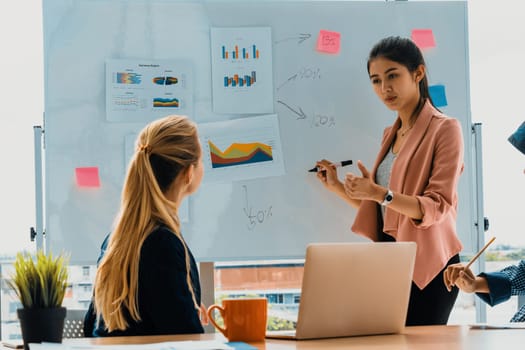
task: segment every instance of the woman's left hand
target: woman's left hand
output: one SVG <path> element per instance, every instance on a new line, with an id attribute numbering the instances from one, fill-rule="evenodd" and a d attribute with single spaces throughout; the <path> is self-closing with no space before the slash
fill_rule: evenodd
<path id="1" fill-rule="evenodd" d="M 381 189 L 372 179 L 369 172 L 362 162 L 360 160 L 356 163 L 361 172 L 362 176 L 358 176 L 352 173 L 347 173 L 345 177 L 344 187 L 346 194 L 350 197 L 354 199 L 365 200 L 377 200 L 377 198 L 381 197 L 380 190 Z"/>

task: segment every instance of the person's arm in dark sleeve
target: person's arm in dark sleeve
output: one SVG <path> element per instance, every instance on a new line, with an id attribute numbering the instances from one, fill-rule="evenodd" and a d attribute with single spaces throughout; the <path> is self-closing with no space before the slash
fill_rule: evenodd
<path id="1" fill-rule="evenodd" d="M 490 293 L 478 293 L 477 295 L 491 306 L 496 305 L 509 299 L 513 295 L 517 295 L 524 294 L 525 290 L 525 260 L 521 260 L 517 265 L 510 265 L 497 272 L 487 273 L 481 273 L 479 276 L 486 278 L 489 287 Z"/>
<path id="2" fill-rule="evenodd" d="M 494 272 L 490 273 L 482 273 L 478 276 L 485 278 L 489 287 L 490 293 L 477 293 L 475 294 L 485 302 L 491 306 L 493 306 L 508 300 L 511 296 L 511 284 L 509 278 L 504 273 L 500 272 Z"/>

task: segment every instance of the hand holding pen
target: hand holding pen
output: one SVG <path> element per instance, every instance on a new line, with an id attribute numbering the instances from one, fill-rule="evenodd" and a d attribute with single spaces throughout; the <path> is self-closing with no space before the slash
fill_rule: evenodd
<path id="1" fill-rule="evenodd" d="M 322 160 L 322 161 L 317 162 L 316 166 L 308 171 L 309 172 L 319 172 L 324 170 L 324 168 L 321 164 L 326 162 L 330 164 L 330 166 L 334 167 L 334 168 L 338 167 L 342 167 L 353 164 L 353 161 L 351 160 L 345 160 L 340 162 L 334 163 L 330 163 L 330 162 L 326 160 Z"/>
<path id="2" fill-rule="evenodd" d="M 475 276 L 470 268 L 472 264 L 488 247 L 495 239 L 493 236 L 478 253 L 465 265 L 461 263 L 451 265 L 444 271 L 443 276 L 445 285 L 448 291 L 451 291 L 453 286 L 456 286 L 463 291 L 468 293 L 479 292 L 488 292 L 488 287 L 485 279 Z"/>
<path id="3" fill-rule="evenodd" d="M 339 180 L 337 174 L 337 167 L 345 166 L 353 163 L 350 159 L 346 161 L 337 163 L 333 163 L 325 159 L 324 159 L 317 162 L 315 167 L 309 170 L 309 172 L 316 172 L 317 177 L 325 186 L 327 188 L 332 191 L 336 191 L 340 187 L 342 187 L 342 184 Z"/>

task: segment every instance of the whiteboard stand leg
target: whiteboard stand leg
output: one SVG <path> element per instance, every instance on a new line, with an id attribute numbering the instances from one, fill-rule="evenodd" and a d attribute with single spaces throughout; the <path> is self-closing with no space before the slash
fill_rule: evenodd
<path id="1" fill-rule="evenodd" d="M 214 262 L 200 262 L 200 268 L 199 275 L 200 273 L 201 293 L 201 299 L 202 303 L 208 307 L 215 303 L 214 274 Z M 215 329 L 211 323 L 204 327 L 205 333 L 214 333 Z"/>
<path id="2" fill-rule="evenodd" d="M 484 235 L 487 227 L 486 220 L 484 216 L 483 195 L 482 163 L 482 141 L 481 123 L 474 123 L 472 127 L 474 142 L 474 148 L 473 150 L 475 166 L 475 175 L 476 187 L 474 191 L 476 197 L 477 213 L 476 224 L 475 226 L 477 230 L 476 234 L 477 250 L 481 249 L 485 243 Z M 487 318 L 486 311 L 486 304 L 478 298 L 475 298 L 476 314 L 476 322 L 481 323 L 486 323 Z M 475 263 L 478 272 L 481 272 L 485 270 L 485 256 L 483 253 Z"/>
<path id="3" fill-rule="evenodd" d="M 4 339 L 2 337 L 2 323 L 3 325 L 2 316 L 2 294 L 3 294 L 0 290 L 0 339 Z M 2 274 L 2 265 L 0 262 L 0 276 L 4 276 Z"/>
<path id="4" fill-rule="evenodd" d="M 44 250 L 43 225 L 43 188 L 42 181 L 43 177 L 42 166 L 42 153 L 43 146 L 42 139 L 43 131 L 41 126 L 34 126 L 34 154 L 35 176 L 35 194 L 36 224 L 34 228 L 31 228 L 31 236 L 36 242 L 36 250 Z"/>

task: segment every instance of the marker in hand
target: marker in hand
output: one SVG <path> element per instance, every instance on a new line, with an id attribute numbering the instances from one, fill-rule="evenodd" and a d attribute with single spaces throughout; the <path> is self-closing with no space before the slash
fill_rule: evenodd
<path id="1" fill-rule="evenodd" d="M 334 163 L 333 166 L 338 167 L 342 167 L 347 166 L 353 164 L 353 161 L 351 160 L 346 160 L 336 163 Z M 309 172 L 318 172 L 323 170 L 319 167 L 317 166 L 309 170 L 307 171 Z"/>

